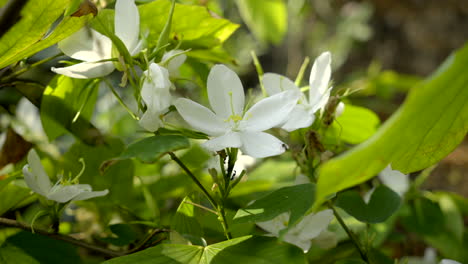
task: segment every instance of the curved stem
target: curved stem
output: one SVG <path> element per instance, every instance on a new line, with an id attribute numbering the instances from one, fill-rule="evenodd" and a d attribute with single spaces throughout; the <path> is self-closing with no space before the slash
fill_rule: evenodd
<path id="1" fill-rule="evenodd" d="M 334 206 L 329 201 L 328 206 L 333 211 L 334 215 L 343 229 L 344 229 L 347 234 L 357 249 L 362 259 L 367 263 L 369 263 L 369 261 L 367 255 L 365 251 L 360 244 L 358 239 L 355 235 L 347 226 L 344 221 L 338 213 Z"/>
<path id="2" fill-rule="evenodd" d="M 213 207 L 217 210 L 219 217 L 219 221 L 220 221 L 227 239 L 231 239 L 232 237 L 231 233 L 230 233 L 228 225 L 224 208 L 224 204 L 218 204 L 206 189 L 191 171 L 186 166 L 173 152 L 169 152 L 169 154 L 174 161 L 186 172 L 195 183 L 202 191 L 205 195 Z"/>

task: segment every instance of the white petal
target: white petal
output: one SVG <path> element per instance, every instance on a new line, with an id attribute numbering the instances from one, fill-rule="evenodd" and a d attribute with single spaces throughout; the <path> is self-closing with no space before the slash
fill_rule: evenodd
<path id="1" fill-rule="evenodd" d="M 328 89 L 321 97 L 317 97 L 312 101 L 311 99 L 309 103 L 311 107 L 311 113 L 315 113 L 317 111 L 321 109 L 324 109 L 329 99 L 331 91 L 331 89 Z"/>
<path id="2" fill-rule="evenodd" d="M 335 113 L 335 117 L 337 117 L 341 116 L 345 109 L 345 104 L 342 102 L 340 102 L 336 108 Z"/>
<path id="3" fill-rule="evenodd" d="M 441 260 L 440 264 L 462 264 L 462 263 L 452 260 L 448 259 L 444 259 L 442 260 Z"/>
<path id="4" fill-rule="evenodd" d="M 286 224 L 289 220 L 289 213 L 285 212 L 268 221 L 261 222 L 257 222 L 256 225 L 257 225 L 266 231 L 274 235 L 275 236 L 279 236 L 279 232 L 283 229 L 287 227 Z"/>
<path id="5" fill-rule="evenodd" d="M 290 114 L 287 118 L 286 121 L 282 127 L 284 129 L 289 132 L 302 128 L 309 127 L 313 123 L 315 119 L 315 115 L 306 110 L 303 105 L 302 105 L 297 104 L 293 109 Z"/>
<path id="6" fill-rule="evenodd" d="M 242 143 L 238 132 L 230 132 L 226 134 L 209 140 L 202 144 L 203 147 L 210 151 L 218 151 L 228 147 L 238 148 L 240 147 Z"/>
<path id="7" fill-rule="evenodd" d="M 164 124 L 160 115 L 163 113 L 155 113 L 151 111 L 146 111 L 142 116 L 139 121 L 139 125 L 148 131 L 153 132 L 157 131 L 159 128 L 164 126 Z"/>
<path id="8" fill-rule="evenodd" d="M 85 200 L 93 198 L 107 195 L 109 192 L 107 189 L 106 190 L 100 191 L 85 191 L 79 194 L 71 200 L 75 201 L 84 200 Z"/>
<path id="9" fill-rule="evenodd" d="M 184 120 L 197 130 L 198 130 L 211 136 L 219 136 L 225 134 L 228 130 L 227 123 L 223 122 L 223 120 L 217 116 L 209 109 L 199 104 L 187 99 L 183 98 L 178 98 L 174 104 L 177 110 Z"/>
<path id="10" fill-rule="evenodd" d="M 83 189 L 74 185 L 55 185 L 50 191 L 46 197 L 47 199 L 55 201 L 61 203 L 65 203 L 71 200 L 83 191 Z"/>
<path id="11" fill-rule="evenodd" d="M 99 61 L 99 60 L 111 58 L 112 44 L 111 40 L 107 37 L 92 29 L 84 27 L 72 35 L 58 43 L 58 47 L 63 53 L 72 58 L 84 61 Z"/>
<path id="12" fill-rule="evenodd" d="M 179 74 L 178 68 L 184 63 L 187 57 L 187 55 L 185 54 L 181 54 L 176 56 L 172 58 L 171 57 L 179 53 L 184 52 L 181 50 L 172 50 L 170 51 L 165 53 L 162 58 L 161 61 L 165 61 L 169 59 L 170 59 L 169 63 L 167 65 L 169 72 L 171 76 L 178 76 Z"/>
<path id="13" fill-rule="evenodd" d="M 314 214 L 313 213 L 305 216 L 297 225 L 288 231 L 288 234 L 293 234 L 298 236 L 302 240 L 310 240 L 318 236 L 322 231 L 326 229 L 333 218 L 333 212 L 331 209 L 327 209 Z"/>
<path id="14" fill-rule="evenodd" d="M 114 23 L 115 29 L 115 33 L 123 42 L 126 46 L 129 51 L 133 51 L 138 44 L 139 31 L 139 27 L 140 21 L 138 9 L 133 0 L 117 0 L 115 7 L 115 18 Z"/>
<path id="15" fill-rule="evenodd" d="M 166 69 L 154 63 L 150 65 L 150 69 L 144 72 L 145 79 L 142 86 L 141 95 L 143 100 L 147 106 L 147 111 L 143 117 L 146 120 L 142 121 L 145 125 L 141 125 L 147 129 L 148 125 L 152 127 L 156 127 L 154 125 L 160 126 L 160 120 L 154 120 L 157 122 L 152 125 L 150 123 L 151 116 L 155 116 L 156 119 L 160 119 L 159 116 L 160 115 L 167 111 L 167 110 L 171 104 L 172 98 L 169 90 L 171 85 L 169 78 L 169 74 Z M 151 129 L 150 131 L 156 131 Z"/>
<path id="16" fill-rule="evenodd" d="M 271 128 L 283 123 L 296 104 L 300 94 L 296 91 L 285 91 L 263 99 L 250 108 L 245 114 L 241 126 L 241 130 L 254 131 L 263 131 Z"/>
<path id="17" fill-rule="evenodd" d="M 208 77 L 207 85 L 209 102 L 215 113 L 222 118 L 225 119 L 234 114 L 242 116 L 244 108 L 244 102 L 245 98 L 243 87 L 239 78 L 235 72 L 223 65 L 215 65 L 211 70 Z"/>
<path id="18" fill-rule="evenodd" d="M 282 237 L 283 241 L 287 242 L 291 244 L 295 245 L 303 250 L 304 253 L 307 253 L 310 248 L 311 244 L 311 240 L 310 239 L 304 240 L 299 238 L 299 237 L 291 235 L 288 233 Z"/>
<path id="19" fill-rule="evenodd" d="M 288 90 L 293 90 L 300 91 L 300 89 L 288 78 L 284 76 L 278 74 L 272 73 L 267 73 L 263 75 L 263 84 L 269 96 Z"/>
<path id="20" fill-rule="evenodd" d="M 287 149 L 284 143 L 275 137 L 267 133 L 261 132 L 252 132 L 244 131 L 239 134 L 241 134 L 242 145 L 241 149 L 244 154 L 257 158 L 261 158 L 278 155 L 283 153 Z"/>
<path id="21" fill-rule="evenodd" d="M 310 87 L 309 92 L 309 100 L 312 105 L 312 102 L 317 102 L 328 89 L 328 85 L 331 75 L 331 56 L 330 52 L 323 52 L 314 62 L 310 75 L 309 83 Z"/>
<path id="22" fill-rule="evenodd" d="M 90 62 L 85 62 L 66 67 L 60 68 L 51 67 L 51 70 L 59 74 L 68 76 L 72 78 L 85 79 L 101 77 L 105 76 L 111 73 L 115 68 L 112 62 L 102 62 L 98 63 Z"/>
<path id="23" fill-rule="evenodd" d="M 51 188 L 51 183 L 49 177 L 46 173 L 41 163 L 38 155 L 34 149 L 29 151 L 27 158 L 29 164 L 23 167 L 23 172 L 26 184 L 35 192 L 44 196 L 45 197 Z M 31 171 L 28 171 L 30 167 Z"/>
<path id="24" fill-rule="evenodd" d="M 384 184 L 397 193 L 401 196 L 405 194 L 408 191 L 410 183 L 409 184 L 409 179 L 408 175 L 406 175 L 397 170 L 393 170 L 389 164 L 379 175 L 379 178 Z"/>

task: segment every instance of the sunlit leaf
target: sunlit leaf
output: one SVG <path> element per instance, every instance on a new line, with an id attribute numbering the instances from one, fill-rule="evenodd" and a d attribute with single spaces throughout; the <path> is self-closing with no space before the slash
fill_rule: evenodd
<path id="1" fill-rule="evenodd" d="M 403 105 L 370 139 L 346 153 L 325 163 L 319 170 L 319 178 L 317 186 L 317 193 L 316 206 L 323 202 L 327 196 L 370 179 L 391 163 L 393 168 L 404 173 L 408 173 L 423 169 L 439 161 L 454 149 L 465 136 L 468 129 L 468 77 L 465 73 L 468 62 L 468 45 L 451 56 L 429 79 L 412 89 Z"/>
<path id="2" fill-rule="evenodd" d="M 162 244 L 131 255 L 121 257 L 109 260 L 103 263 L 110 264 L 139 263 L 140 264 L 178 264 L 182 263 L 191 264 L 206 264 L 210 263 L 215 264 L 247 263 L 252 264 L 279 263 L 289 263 L 294 264 L 299 263 L 304 264 L 306 263 L 304 255 L 300 249 L 288 244 L 278 242 L 276 238 L 244 236 L 205 247 L 173 244 Z"/>
<path id="3" fill-rule="evenodd" d="M 186 148 L 190 146 L 188 139 L 182 136 L 172 135 L 168 135 L 164 136 L 153 136 L 145 138 L 129 145 L 125 150 L 120 156 L 119 159 L 125 159 L 136 158 L 141 161 L 147 163 L 152 163 L 168 152 L 170 152 L 181 149 Z"/>
<path id="4" fill-rule="evenodd" d="M 312 205 L 315 191 L 315 185 L 311 184 L 301 184 L 293 186 L 281 188 L 254 202 L 245 208 L 239 210 L 234 218 L 237 223 L 246 222 L 250 221 L 254 222 L 270 220 L 279 215 L 286 212 L 290 212 L 290 223 L 294 223 L 301 218 Z"/>
<path id="5" fill-rule="evenodd" d="M 5 67 L 46 48 L 69 36 L 78 30 L 88 22 L 92 16 L 91 14 L 79 17 L 74 17 L 66 16 L 50 33 L 49 31 L 52 27 L 54 22 L 61 16 L 71 1 L 69 0 L 36 0 L 32 1 L 28 1 L 21 12 L 21 20 L 12 27 L 0 40 L 0 68 Z"/>
<path id="6" fill-rule="evenodd" d="M 276 44 L 280 43 L 284 37 L 287 31 L 287 9 L 285 1 L 281 0 L 265 0 L 261 1 L 255 0 L 237 0 L 236 3 L 239 9 L 241 15 L 245 22 L 252 31 L 256 37 L 265 42 L 270 42 Z"/>
<path id="7" fill-rule="evenodd" d="M 16 263 L 29 264 L 39 264 L 40 262 L 35 259 L 27 254 L 22 250 L 21 249 L 9 244 L 0 247 L 0 264 Z"/>

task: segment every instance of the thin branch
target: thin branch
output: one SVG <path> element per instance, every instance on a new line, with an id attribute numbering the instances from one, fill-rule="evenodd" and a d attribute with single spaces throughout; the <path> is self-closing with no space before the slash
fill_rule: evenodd
<path id="1" fill-rule="evenodd" d="M 216 211 L 202 205 L 188 201 L 184 201 L 184 203 L 186 203 L 200 208 L 210 212 L 216 215 L 218 215 L 218 211 L 217 213 Z"/>
<path id="2" fill-rule="evenodd" d="M 108 249 L 97 246 L 68 236 L 56 233 L 52 233 L 43 229 L 34 228 L 34 233 L 46 236 L 54 239 L 59 240 L 87 249 L 104 254 L 111 257 L 117 257 L 122 256 L 126 254 L 126 252 L 121 252 Z M 27 231 L 32 232 L 32 227 L 30 226 L 12 219 L 0 217 L 0 225 L 19 228 Z"/>

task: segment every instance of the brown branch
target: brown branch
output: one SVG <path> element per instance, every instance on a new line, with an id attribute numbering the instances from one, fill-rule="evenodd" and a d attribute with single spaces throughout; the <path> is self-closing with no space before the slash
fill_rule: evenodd
<path id="1" fill-rule="evenodd" d="M 126 251 L 117 251 L 108 249 L 83 241 L 74 238 L 69 236 L 56 233 L 53 233 L 43 229 L 34 228 L 34 229 L 30 226 L 12 219 L 0 217 L 0 226 L 5 226 L 19 228 L 32 233 L 35 233 L 49 237 L 54 239 L 63 241 L 92 251 L 98 252 L 110 257 L 117 257 L 133 253 L 143 249 L 145 244 L 155 235 L 164 232 L 170 232 L 166 229 L 157 229 L 152 232 L 148 238 L 144 239 L 140 246 L 134 249 Z"/>

